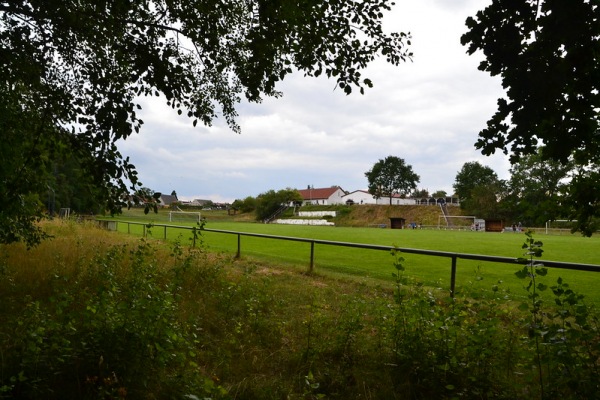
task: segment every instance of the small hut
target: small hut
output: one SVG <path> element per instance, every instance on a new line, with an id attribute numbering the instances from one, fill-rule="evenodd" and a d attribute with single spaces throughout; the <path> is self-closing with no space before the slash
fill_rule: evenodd
<path id="1" fill-rule="evenodd" d="M 486 219 L 485 222 L 485 231 L 488 232 L 502 232 L 504 229 L 504 221 L 500 219 Z"/>
<path id="2" fill-rule="evenodd" d="M 406 219 L 405 218 L 397 217 L 391 217 L 390 220 L 390 228 L 393 229 L 404 229 Z"/>

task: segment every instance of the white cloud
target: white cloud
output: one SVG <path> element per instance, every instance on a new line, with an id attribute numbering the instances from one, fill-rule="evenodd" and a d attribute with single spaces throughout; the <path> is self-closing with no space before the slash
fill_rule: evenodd
<path id="1" fill-rule="evenodd" d="M 278 87 L 285 95 L 280 99 L 266 99 L 260 104 L 240 104 L 238 121 L 242 128 L 242 135 L 234 134 L 218 119 L 213 127 L 198 126 L 194 129 L 189 119 L 179 116 L 158 98 L 145 99 L 142 115 L 145 123 L 141 133 L 120 144 L 121 153 L 130 156 L 139 171 L 142 182 L 152 189 L 169 193 L 174 189 L 181 198 L 207 198 L 219 201 L 255 196 L 264 191 L 289 187 L 304 188 L 309 184 L 318 187 L 338 185 L 349 191 L 367 188 L 365 173 L 378 160 L 390 155 L 404 158 L 422 178 L 419 187 L 451 192 L 455 176 L 465 162 L 476 160 L 494 169 L 502 179 L 508 177 L 508 163 L 504 156 L 484 157 L 474 147 L 477 135 L 495 111 L 497 98 L 503 95 L 500 82 L 477 70 L 480 56 L 468 56 L 464 47 L 460 45 L 460 37 L 466 30 L 464 20 L 486 6 L 490 0 L 398 0 L 395 8 L 385 21 L 386 30 L 412 32 L 414 60 L 394 67 L 379 59 L 364 72 L 363 76 L 372 78 L 375 86 L 363 96 L 357 93 L 347 96 L 335 88 L 335 82 L 321 78 L 305 78 L 300 73 L 290 77 Z"/>

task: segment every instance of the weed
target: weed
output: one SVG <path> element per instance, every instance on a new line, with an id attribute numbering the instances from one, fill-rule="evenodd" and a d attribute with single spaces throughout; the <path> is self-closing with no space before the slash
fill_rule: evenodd
<path id="1" fill-rule="evenodd" d="M 520 308 L 531 313 L 531 317 L 527 325 L 530 339 L 534 342 L 535 365 L 538 372 L 538 385 L 541 398 L 555 398 L 574 393 L 579 398 L 594 398 L 600 388 L 599 384 L 598 351 L 599 347 L 597 318 L 592 312 L 591 308 L 584 303 L 584 296 L 575 292 L 560 276 L 551 288 L 555 303 L 542 308 L 543 304 L 540 294 L 549 288 L 546 284 L 539 282 L 539 278 L 547 275 L 548 270 L 534 260 L 542 254 L 542 242 L 534 240 L 532 232 L 527 232 L 523 249 L 527 250 L 524 268 L 516 273 L 517 277 L 528 280 L 526 288 L 530 302 L 522 304 Z"/>

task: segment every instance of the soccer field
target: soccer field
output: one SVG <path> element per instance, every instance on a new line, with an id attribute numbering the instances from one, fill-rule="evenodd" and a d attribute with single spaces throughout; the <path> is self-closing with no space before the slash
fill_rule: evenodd
<path id="1" fill-rule="evenodd" d="M 521 246 L 526 239 L 523 233 L 495 233 L 443 230 L 429 230 L 329 227 L 210 221 L 206 225 L 207 229 L 257 233 L 271 235 L 379 245 L 516 258 L 524 255 Z M 390 281 L 394 272 L 393 259 L 389 252 L 323 245 L 317 244 L 314 249 L 315 273 L 343 273 L 366 279 Z M 516 295 L 527 295 L 522 287 L 524 282 L 517 279 L 513 273 L 520 268 L 515 265 L 466 260 L 459 259 L 457 265 L 457 291 L 472 286 L 486 290 L 498 285 Z M 241 254 L 303 270 L 308 268 L 310 257 L 310 244 L 301 242 L 241 236 Z M 544 242 L 542 260 L 560 261 L 600 265 L 600 237 L 585 238 L 578 235 L 545 235 L 543 231 L 535 234 L 535 238 Z M 450 272 L 451 262 L 449 258 L 416 255 L 404 253 L 406 275 L 427 286 L 447 291 L 450 286 Z M 584 294 L 593 302 L 600 304 L 600 294 L 596 294 L 600 273 L 551 269 L 543 282 L 551 287 L 560 276 L 575 290 Z M 209 250 L 234 254 L 237 250 L 237 235 L 204 231 L 202 237 Z M 190 230 L 177 230 L 168 228 L 167 239 L 173 240 L 180 236 L 182 241 L 188 241 Z M 152 237 L 164 238 L 164 228 L 156 226 L 150 230 Z M 141 227 L 131 226 L 131 232 L 141 234 Z M 125 227 L 121 225 L 119 230 L 124 231 Z"/>

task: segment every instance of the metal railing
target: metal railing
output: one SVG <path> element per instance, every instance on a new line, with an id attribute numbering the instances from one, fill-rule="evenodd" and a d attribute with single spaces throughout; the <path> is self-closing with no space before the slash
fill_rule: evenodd
<path id="1" fill-rule="evenodd" d="M 127 232 L 131 233 L 130 225 L 143 225 L 143 236 L 146 237 L 148 228 L 162 227 L 165 241 L 167 237 L 167 229 L 189 230 L 195 232 L 201 231 L 233 235 L 237 235 L 237 249 L 236 258 L 241 258 L 241 237 L 243 236 L 282 240 L 310 243 L 310 250 L 309 273 L 314 271 L 315 245 L 337 246 L 390 252 L 395 251 L 402 253 L 449 258 L 451 261 L 450 294 L 453 298 L 455 291 L 456 283 L 457 259 L 524 265 L 522 259 L 517 258 L 497 256 L 429 250 L 369 244 L 335 241 L 264 234 L 213 229 L 160 224 L 150 224 L 137 222 L 106 220 L 97 220 L 100 226 L 117 231 L 119 223 L 127 224 Z M 547 267 L 571 270 L 583 271 L 600 272 L 600 265 L 574 263 L 546 260 L 535 260 Z M 192 236 L 192 246 L 196 246 L 196 235 Z"/>

